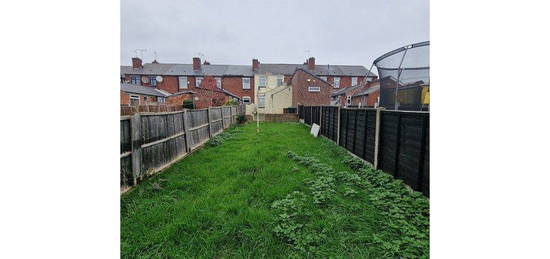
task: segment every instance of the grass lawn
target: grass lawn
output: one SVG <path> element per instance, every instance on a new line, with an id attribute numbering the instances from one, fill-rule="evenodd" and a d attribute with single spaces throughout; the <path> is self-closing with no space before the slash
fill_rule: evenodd
<path id="1" fill-rule="evenodd" d="M 297 123 L 262 123 L 259 135 L 255 123 L 229 129 L 226 140 L 216 146 L 206 146 L 157 175 L 143 182 L 121 198 L 121 256 L 125 258 L 182 258 L 209 257 L 234 258 L 331 257 L 392 258 L 397 257 L 416 258 L 429 256 L 429 203 L 425 197 L 406 188 L 401 182 L 382 172 L 373 170 L 354 160 L 342 149 L 326 139 L 311 136 L 307 127 Z"/>

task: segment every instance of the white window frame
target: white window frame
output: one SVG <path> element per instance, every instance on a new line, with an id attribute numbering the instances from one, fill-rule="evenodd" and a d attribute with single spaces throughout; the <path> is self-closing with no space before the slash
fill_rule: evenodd
<path id="1" fill-rule="evenodd" d="M 358 84 L 358 77 L 352 77 L 351 80 L 352 83 L 350 84 L 353 86 Z"/>
<path id="2" fill-rule="evenodd" d="M 132 75 L 131 74 L 130 79 L 131 84 L 137 85 L 141 85 L 141 76 L 137 75 Z M 134 79 L 137 79 L 137 83 L 135 83 Z"/>
<path id="3" fill-rule="evenodd" d="M 140 98 L 141 99 L 139 95 L 130 95 L 130 105 L 132 105 L 132 100 L 136 100 L 137 98 L 137 103 L 139 106 L 140 102 Z"/>
<path id="4" fill-rule="evenodd" d="M 321 90 L 319 86 L 309 86 L 308 88 L 308 92 L 320 92 Z"/>
<path id="5" fill-rule="evenodd" d="M 198 77 L 200 76 L 196 77 L 195 78 L 195 83 L 196 87 L 200 87 L 201 84 L 204 78 L 202 76 Z"/>
<path id="6" fill-rule="evenodd" d="M 189 84 L 187 76 L 179 76 L 178 79 L 179 89 L 188 89 L 188 82 Z M 183 86 L 182 84 L 182 80 L 184 81 Z"/>
<path id="7" fill-rule="evenodd" d="M 245 77 L 243 78 L 242 79 L 242 89 L 250 89 L 250 83 L 251 79 L 246 77 Z M 247 82 L 244 81 L 249 81 Z"/>
<path id="8" fill-rule="evenodd" d="M 242 100 L 243 98 L 243 103 L 246 104 L 250 104 L 251 102 L 251 97 L 247 96 L 243 96 Z"/>
<path id="9" fill-rule="evenodd" d="M 222 89 L 222 78 L 220 77 L 215 77 L 216 82 L 216 86 L 218 89 Z"/>
<path id="10" fill-rule="evenodd" d="M 333 77 L 333 87 L 336 88 L 340 88 L 340 77 Z"/>
<path id="11" fill-rule="evenodd" d="M 347 105 L 351 105 L 352 101 L 352 97 L 351 96 L 347 96 Z"/>
<path id="12" fill-rule="evenodd" d="M 158 81 L 157 83 L 156 76 L 149 76 L 149 85 L 151 86 L 155 86 L 156 88 Z"/>
<path id="13" fill-rule="evenodd" d="M 265 108 L 265 96 L 264 94 L 260 94 L 259 96 L 258 94 L 258 108 Z M 263 105 L 262 103 L 263 100 Z"/>
<path id="14" fill-rule="evenodd" d="M 266 76 L 262 75 L 259 76 L 259 81 L 258 86 L 259 88 L 263 88 L 266 87 L 266 80 L 267 82 Z M 263 80 L 263 85 L 262 83 Z"/>
<path id="15" fill-rule="evenodd" d="M 157 97 L 157 102 L 160 103 L 165 103 L 166 102 L 166 98 L 164 97 Z"/>

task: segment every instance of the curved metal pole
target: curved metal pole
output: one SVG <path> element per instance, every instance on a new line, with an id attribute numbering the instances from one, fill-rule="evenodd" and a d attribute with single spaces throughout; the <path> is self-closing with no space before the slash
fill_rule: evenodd
<path id="1" fill-rule="evenodd" d="M 402 70 L 402 66 L 404 59 L 405 56 L 410 46 L 407 46 L 401 59 L 398 69 L 398 74 L 397 78 L 395 95 L 394 100 L 394 110 L 398 110 L 399 106 L 398 102 L 397 102 L 399 87 L 399 83 L 400 77 Z"/>

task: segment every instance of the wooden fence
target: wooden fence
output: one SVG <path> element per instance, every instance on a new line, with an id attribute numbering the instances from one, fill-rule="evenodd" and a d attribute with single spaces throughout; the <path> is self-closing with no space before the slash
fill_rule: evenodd
<path id="1" fill-rule="evenodd" d="M 245 106 L 234 106 L 212 107 L 206 109 L 188 110 L 159 113 L 136 113 L 131 116 L 122 116 L 120 122 L 120 140 L 121 160 L 120 167 L 121 187 L 125 188 L 137 184 L 145 176 L 160 171 L 199 147 L 211 138 L 237 122 L 236 116 L 245 114 Z"/>
<path id="2" fill-rule="evenodd" d="M 371 163 L 376 168 L 384 171 L 402 180 L 412 188 L 423 193 L 429 197 L 429 112 L 392 111 L 381 108 L 376 109 L 370 108 L 342 108 L 334 106 L 298 106 L 299 119 L 309 126 L 314 123 L 320 125 L 320 134 L 335 142 L 357 156 Z"/>

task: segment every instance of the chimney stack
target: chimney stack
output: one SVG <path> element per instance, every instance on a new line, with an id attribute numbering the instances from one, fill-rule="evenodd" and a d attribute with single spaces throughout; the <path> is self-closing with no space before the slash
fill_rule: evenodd
<path id="1" fill-rule="evenodd" d="M 210 62 L 209 62 L 205 60 L 203 63 L 203 65 L 210 65 Z"/>
<path id="2" fill-rule="evenodd" d="M 253 59 L 252 62 L 252 70 L 255 71 L 259 68 L 260 61 L 259 63 L 258 59 Z"/>
<path id="3" fill-rule="evenodd" d="M 311 70 L 315 70 L 315 59 L 314 57 L 310 57 L 308 60 L 307 65 L 308 65 L 308 69 Z"/>
<path id="4" fill-rule="evenodd" d="M 136 57 L 135 57 L 133 58 L 132 59 L 132 67 L 135 68 L 141 68 L 142 66 L 142 60 L 140 58 Z"/>
<path id="5" fill-rule="evenodd" d="M 199 57 L 193 57 L 193 69 L 196 70 L 200 70 L 201 68 L 201 61 Z"/>

